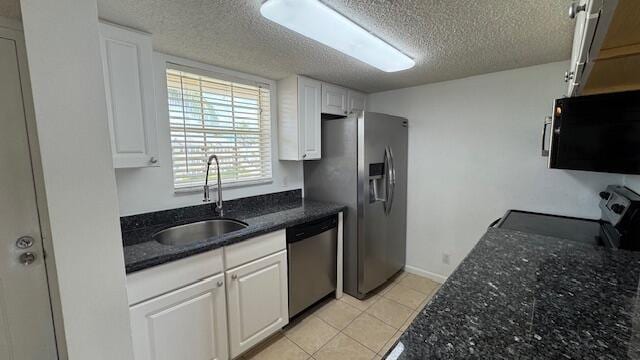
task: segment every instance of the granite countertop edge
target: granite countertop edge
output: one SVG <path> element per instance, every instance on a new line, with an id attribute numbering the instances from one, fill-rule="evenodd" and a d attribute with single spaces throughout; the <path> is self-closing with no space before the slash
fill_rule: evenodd
<path id="1" fill-rule="evenodd" d="M 123 247 L 126 275 L 209 251 L 237 243 L 265 234 L 337 214 L 345 210 L 345 206 L 340 204 L 318 201 L 302 200 L 298 206 L 279 211 L 274 211 L 266 209 L 262 212 L 252 212 L 248 217 L 240 210 L 223 217 L 237 219 L 249 224 L 247 228 L 203 241 L 183 246 L 164 245 L 151 240 Z M 191 222 L 222 218 L 219 216 L 211 216 L 190 221 Z M 171 224 L 166 224 L 164 228 L 171 227 Z M 184 224 L 180 222 L 172 225 Z"/>

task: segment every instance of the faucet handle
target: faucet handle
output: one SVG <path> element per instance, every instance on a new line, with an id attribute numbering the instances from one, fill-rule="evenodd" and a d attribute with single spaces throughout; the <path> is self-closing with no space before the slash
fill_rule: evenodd
<path id="1" fill-rule="evenodd" d="M 203 202 L 210 202 L 210 193 L 208 184 L 203 186 L 204 194 Z"/>

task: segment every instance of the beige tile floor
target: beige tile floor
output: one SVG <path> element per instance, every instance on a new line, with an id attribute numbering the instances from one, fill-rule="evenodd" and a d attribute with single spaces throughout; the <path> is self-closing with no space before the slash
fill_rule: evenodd
<path id="1" fill-rule="evenodd" d="M 360 360 L 381 359 L 441 285 L 427 278 L 407 273 L 402 273 L 378 290 L 373 296 L 362 301 L 345 294 L 340 300 L 329 299 L 315 306 L 297 318 L 282 331 L 242 356 L 241 359 L 265 360 Z"/>

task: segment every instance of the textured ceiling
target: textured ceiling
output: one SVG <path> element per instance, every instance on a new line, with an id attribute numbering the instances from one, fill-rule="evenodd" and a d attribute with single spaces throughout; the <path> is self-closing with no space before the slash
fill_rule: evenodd
<path id="1" fill-rule="evenodd" d="M 573 22 L 566 17 L 567 0 L 322 0 L 327 4 L 414 58 L 418 64 L 412 69 L 396 73 L 385 73 L 286 29 L 261 17 L 259 10 L 262 0 L 98 0 L 99 16 L 106 20 L 152 33 L 154 46 L 159 51 L 274 79 L 280 79 L 293 74 L 301 74 L 368 92 L 373 92 L 465 77 L 480 74 L 568 59 L 573 31 Z M 19 17 L 15 0 L 0 0 L 0 10 Z"/>

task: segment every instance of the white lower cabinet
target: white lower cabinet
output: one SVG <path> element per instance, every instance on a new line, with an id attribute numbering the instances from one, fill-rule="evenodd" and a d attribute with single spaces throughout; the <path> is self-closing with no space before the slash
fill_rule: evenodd
<path id="1" fill-rule="evenodd" d="M 228 310 L 230 354 L 234 358 L 279 330 L 288 323 L 288 298 L 287 261 L 286 250 L 276 253 L 226 271 Z"/>
<path id="2" fill-rule="evenodd" d="M 229 359 L 228 353 L 226 307 L 225 297 L 224 274 L 219 274 L 133 306 L 130 311 L 135 360 L 174 360 L 179 359 L 202 360 L 224 360 Z"/>
<path id="3" fill-rule="evenodd" d="M 255 237 L 239 243 L 127 275 L 127 282 L 135 360 L 225 360 L 234 358 L 281 329 L 288 324 L 288 284 L 286 238 L 285 229 Z"/>

